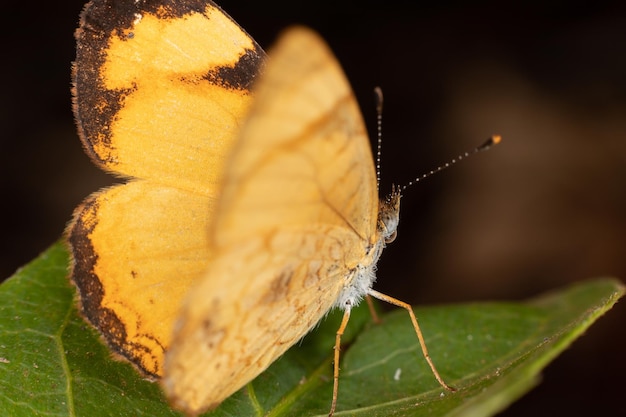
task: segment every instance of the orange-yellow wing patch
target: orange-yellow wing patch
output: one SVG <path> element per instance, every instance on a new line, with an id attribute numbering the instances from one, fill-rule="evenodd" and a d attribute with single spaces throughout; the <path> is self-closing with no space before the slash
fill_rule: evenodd
<path id="1" fill-rule="evenodd" d="M 350 283 L 358 266 L 369 262 L 370 250 L 378 240 L 377 222 L 378 202 L 375 172 L 369 143 L 356 100 L 338 63 L 320 37 L 305 29 L 295 28 L 284 34 L 270 53 L 268 64 L 255 90 L 255 99 L 224 173 L 224 184 L 211 226 L 210 245 L 214 256 L 207 273 L 194 287 L 187 298 L 165 361 L 164 388 L 175 405 L 191 415 L 214 407 L 265 369 L 279 356 L 308 332 L 336 301 L 342 289 Z"/>
<path id="2" fill-rule="evenodd" d="M 67 231 L 73 259 L 72 280 L 78 287 L 81 306 L 88 320 L 97 327 L 112 348 L 149 375 L 161 376 L 163 367 L 163 353 L 170 343 L 172 328 L 182 299 L 194 281 L 203 276 L 212 255 L 208 236 L 226 160 L 251 101 L 250 88 L 264 62 L 264 52 L 236 23 L 212 2 L 204 0 L 146 0 L 128 1 L 94 0 L 85 7 L 77 34 L 77 56 L 74 68 L 74 110 L 81 139 L 87 152 L 99 167 L 128 179 L 128 183 L 103 190 L 91 196 L 76 211 Z"/>

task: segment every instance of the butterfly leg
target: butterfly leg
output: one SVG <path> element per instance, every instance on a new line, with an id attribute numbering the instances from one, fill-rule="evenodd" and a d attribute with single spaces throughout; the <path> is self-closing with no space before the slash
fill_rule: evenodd
<path id="1" fill-rule="evenodd" d="M 444 382 L 431 359 L 428 352 L 423 336 L 416 317 L 411 306 L 409 304 L 374 290 L 370 288 L 369 295 L 380 300 L 405 309 L 409 314 L 414 328 L 420 344 L 423 355 L 431 369 L 433 374 L 441 386 L 447 390 L 453 392 L 457 390 Z M 337 350 L 334 357 L 337 358 Z"/>
<path id="2" fill-rule="evenodd" d="M 366 295 L 365 299 L 366 299 L 367 304 L 374 323 L 379 324 L 382 322 L 377 313 L 371 296 L 370 295 Z"/>
<path id="3" fill-rule="evenodd" d="M 336 333 L 336 339 L 334 349 L 334 358 L 333 381 L 333 391 L 331 407 L 328 417 L 332 417 L 335 411 L 338 395 L 339 366 L 341 338 L 346 328 L 349 321 L 351 310 L 350 308 L 346 308 L 339 328 Z"/>

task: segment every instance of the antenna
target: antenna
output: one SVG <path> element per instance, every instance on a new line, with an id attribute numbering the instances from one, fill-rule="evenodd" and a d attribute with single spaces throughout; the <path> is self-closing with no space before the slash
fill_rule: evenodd
<path id="1" fill-rule="evenodd" d="M 457 157 L 441 165 L 418 177 L 404 185 L 400 187 L 400 192 L 417 183 L 443 170 L 448 168 L 464 159 L 483 151 L 487 150 L 501 142 L 501 135 L 493 135 L 480 145 L 471 150 L 458 155 Z"/>
<path id="2" fill-rule="evenodd" d="M 460 161 L 478 153 L 487 150 L 501 142 L 501 135 L 493 135 L 480 145 L 471 150 L 458 155 L 458 156 L 420 176 L 402 186 L 395 188 L 396 192 L 400 193 L 409 187 L 441 171 L 446 169 Z M 382 140 L 382 123 L 383 101 L 383 95 L 381 87 L 377 86 L 374 90 L 376 103 L 377 121 L 377 140 L 376 167 L 377 189 L 380 190 L 381 170 Z"/>
<path id="3" fill-rule="evenodd" d="M 404 185 L 399 187 L 394 187 L 395 192 L 400 193 L 415 184 L 443 170 L 448 168 L 466 158 L 488 149 L 496 145 L 502 141 L 502 136 L 498 135 L 493 135 L 480 145 L 471 150 L 458 155 L 458 156 L 418 177 Z M 380 191 L 380 161 L 382 153 L 383 143 L 383 90 L 379 87 L 375 87 L 374 92 L 376 103 L 376 135 L 377 139 L 376 150 L 376 189 Z"/>
<path id="4" fill-rule="evenodd" d="M 378 85 L 374 90 L 376 102 L 377 124 L 377 141 L 376 164 L 376 168 L 377 188 L 378 192 L 380 188 L 381 170 L 381 164 L 382 142 L 382 122 L 383 100 L 383 95 L 382 90 Z"/>

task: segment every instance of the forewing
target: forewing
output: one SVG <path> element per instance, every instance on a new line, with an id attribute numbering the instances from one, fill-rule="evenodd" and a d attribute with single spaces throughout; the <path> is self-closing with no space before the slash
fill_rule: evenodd
<path id="1" fill-rule="evenodd" d="M 378 203 L 374 165 L 367 133 L 354 95 L 347 80 L 334 56 L 322 40 L 310 30 L 298 27 L 287 32 L 276 44 L 261 82 L 255 89 L 256 98 L 233 152 L 225 173 L 225 185 L 221 195 L 213 233 L 216 247 L 224 247 L 239 242 L 249 236 L 261 235 L 276 228 L 313 223 L 334 225 L 351 229 L 365 241 L 373 243 Z"/>
<path id="2" fill-rule="evenodd" d="M 183 309 L 165 365 L 164 387 L 173 404 L 190 414 L 214 407 L 261 372 L 308 331 L 331 307 L 376 238 L 376 182 L 370 147 L 356 101 L 338 64 L 324 43 L 310 31 L 297 27 L 286 33 L 272 50 L 266 71 L 255 91 L 256 97 L 226 170 L 224 183 L 210 237 L 215 258 L 202 282 L 190 292 Z"/>
<path id="3" fill-rule="evenodd" d="M 125 176 L 152 179 L 166 185 L 202 193 L 210 192 L 221 181 L 225 156 L 229 152 L 251 99 L 249 89 L 260 69 L 265 55 L 259 46 L 227 15 L 211 1 L 142 0 L 138 1 L 94 0 L 85 7 L 77 33 L 77 55 L 74 67 L 74 110 L 82 142 L 91 158 L 103 168 Z"/>

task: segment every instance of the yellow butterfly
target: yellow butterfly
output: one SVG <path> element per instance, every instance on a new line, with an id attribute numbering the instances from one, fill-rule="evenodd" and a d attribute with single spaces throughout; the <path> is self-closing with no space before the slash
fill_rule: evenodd
<path id="1" fill-rule="evenodd" d="M 220 8 L 208 0 L 94 0 L 85 7 L 77 34 L 77 56 L 74 68 L 74 109 L 82 143 L 96 164 L 126 181 L 93 194 L 75 212 L 67 233 L 73 259 L 71 278 L 77 287 L 83 314 L 100 331 L 112 349 L 145 373 L 160 380 L 174 406 L 192 415 L 214 407 L 255 377 L 308 332 L 333 306 L 345 310 L 335 349 L 335 379 L 331 415 L 336 405 L 340 338 L 352 308 L 368 295 L 397 304 L 409 311 L 428 362 L 440 383 L 448 389 L 429 359 L 411 307 L 373 290 L 375 265 L 385 245 L 395 237 L 400 199 L 399 188 L 384 200 L 378 200 L 377 180 L 369 141 L 355 97 L 337 61 L 322 40 L 307 28 L 293 28 L 281 36 L 266 62 L 263 50 Z"/>

